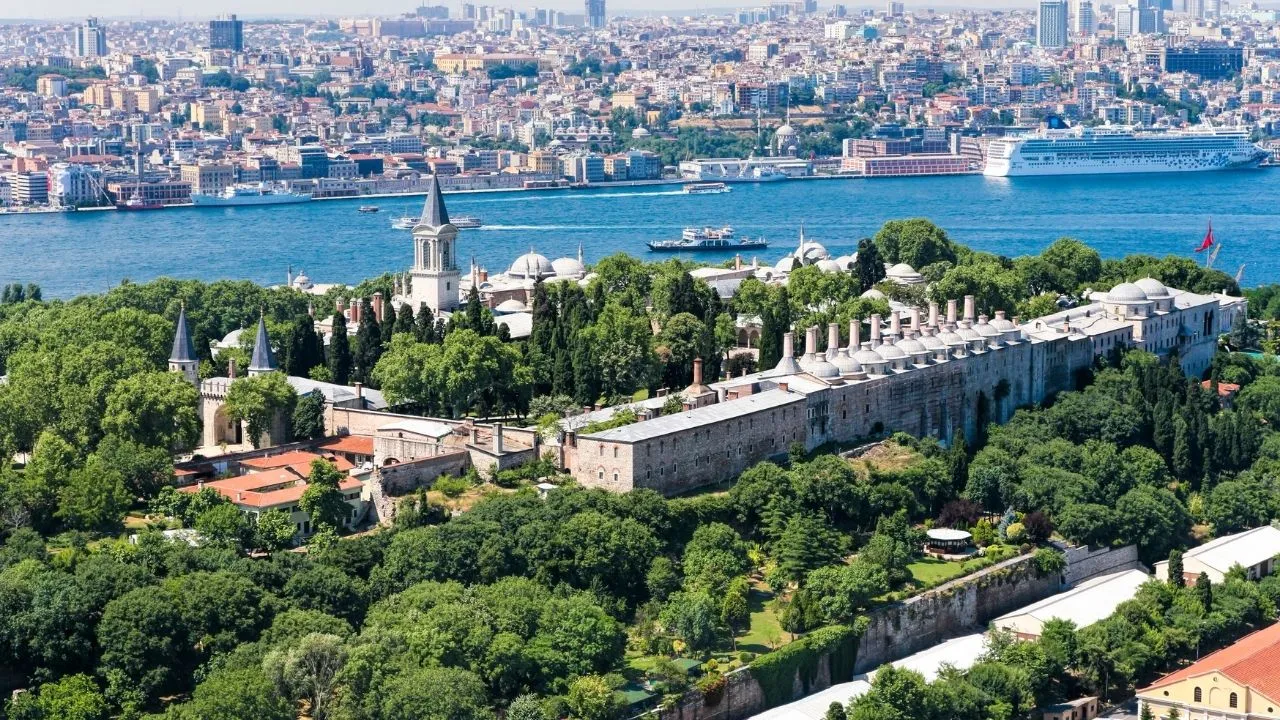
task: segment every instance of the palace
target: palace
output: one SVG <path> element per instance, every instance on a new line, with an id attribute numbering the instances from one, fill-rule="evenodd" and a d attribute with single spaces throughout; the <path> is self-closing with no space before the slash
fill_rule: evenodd
<path id="1" fill-rule="evenodd" d="M 1167 359 L 1176 355 L 1187 374 L 1197 376 L 1207 370 L 1218 340 L 1245 309 L 1245 299 L 1218 294 L 1202 295 L 1169 288 L 1150 278 L 1089 295 L 1091 303 L 1023 323 L 997 312 L 995 317 L 975 316 L 973 296 L 965 297 L 961 316 L 955 300 L 949 301 L 944 317 L 932 302 L 923 322 L 919 310 L 893 311 L 887 321 L 873 314 L 864 342 L 861 322 L 849 325 L 846 346 L 839 327 L 832 323 L 822 348 L 819 327 L 807 329 L 803 355 L 796 356 L 792 332 L 785 335 L 783 356 L 776 368 L 703 386 L 699 362 L 695 367 L 694 384 L 682 393 L 685 411 L 590 434 L 565 429 L 562 462 L 580 484 L 621 492 L 648 487 L 669 496 L 729 480 L 759 461 L 784 455 L 794 442 L 810 450 L 829 442 L 851 443 L 900 431 L 950 442 L 959 435 L 971 440 L 984 422 L 1005 422 L 1017 407 L 1041 403 L 1059 392 L 1075 388 L 1080 374 L 1117 349 L 1140 348 Z M 637 408 L 642 419 L 657 409 L 649 404 Z"/>

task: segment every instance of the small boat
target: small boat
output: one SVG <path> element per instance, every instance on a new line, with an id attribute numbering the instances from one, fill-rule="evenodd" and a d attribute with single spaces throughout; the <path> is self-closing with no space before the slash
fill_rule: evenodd
<path id="1" fill-rule="evenodd" d="M 395 220 L 392 224 L 393 229 L 405 230 L 411 230 L 418 223 L 420 218 L 415 216 L 405 216 Z"/>
<path id="2" fill-rule="evenodd" d="M 703 194 L 716 194 L 730 192 L 731 190 L 724 182 L 708 182 L 706 183 L 691 183 L 683 186 L 683 192 L 686 194 L 696 195 Z"/>
<path id="3" fill-rule="evenodd" d="M 377 213 L 379 210 L 379 206 L 365 205 L 358 208 L 358 212 L 363 213 Z"/>
<path id="4" fill-rule="evenodd" d="M 133 195 L 124 202 L 117 205 L 117 210 L 132 211 L 155 210 L 161 209 L 165 206 L 159 201 L 154 199 L 144 199 L 137 191 Z"/>
<path id="5" fill-rule="evenodd" d="M 651 241 L 647 243 L 650 251 L 659 252 L 703 251 L 721 251 L 768 248 L 768 241 L 761 239 L 735 239 L 733 228 L 726 226 L 718 229 L 708 227 L 700 230 L 689 228 L 685 229 L 680 240 Z"/>

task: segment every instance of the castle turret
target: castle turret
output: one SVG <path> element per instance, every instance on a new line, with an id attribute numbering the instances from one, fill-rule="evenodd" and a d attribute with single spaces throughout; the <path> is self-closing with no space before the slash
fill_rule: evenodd
<path id="1" fill-rule="evenodd" d="M 278 369 L 265 323 L 265 316 L 260 314 L 251 361 L 247 371 L 250 377 L 275 371 Z"/>
<path id="2" fill-rule="evenodd" d="M 180 373 L 190 382 L 194 385 L 198 385 L 198 378 L 199 362 L 188 329 L 185 313 L 185 304 L 182 304 L 177 321 L 171 353 L 168 363 L 168 369 L 172 372 Z"/>

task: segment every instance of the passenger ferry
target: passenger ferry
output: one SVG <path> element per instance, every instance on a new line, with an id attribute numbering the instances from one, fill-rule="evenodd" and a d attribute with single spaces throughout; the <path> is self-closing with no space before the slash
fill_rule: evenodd
<path id="1" fill-rule="evenodd" d="M 1042 127 L 1038 132 L 1028 136 L 991 141 L 983 174 L 989 176 L 1027 176 L 1186 172 L 1254 168 L 1270 155 L 1266 150 L 1250 141 L 1248 129 L 1221 127 L 1204 127 L 1183 131 L 1154 132 L 1119 126 L 1093 128 Z"/>
<path id="2" fill-rule="evenodd" d="M 291 204 L 312 201 L 312 193 L 294 192 L 285 189 L 264 184 L 244 184 L 227 187 L 221 194 L 192 194 L 192 203 L 198 207 L 212 207 Z"/>
<path id="3" fill-rule="evenodd" d="M 480 228 L 483 224 L 478 217 L 464 215 L 450 217 L 450 224 L 460 229 Z M 420 218 L 416 216 L 404 216 L 393 222 L 392 226 L 394 229 L 411 230 L 419 223 Z"/>
<path id="4" fill-rule="evenodd" d="M 730 227 L 726 226 L 718 229 L 707 227 L 702 229 L 686 228 L 683 232 L 680 240 L 651 241 L 647 243 L 650 250 L 655 252 L 692 251 L 755 249 L 768 248 L 768 242 L 763 239 L 735 239 L 735 231 Z"/>
<path id="5" fill-rule="evenodd" d="M 696 195 L 705 194 L 717 194 L 730 192 L 732 189 L 722 182 L 709 182 L 707 183 L 690 183 L 683 186 L 683 192 L 686 194 Z"/>
<path id="6" fill-rule="evenodd" d="M 375 213 L 379 212 L 379 206 L 365 205 L 358 208 L 358 212 L 366 214 Z"/>

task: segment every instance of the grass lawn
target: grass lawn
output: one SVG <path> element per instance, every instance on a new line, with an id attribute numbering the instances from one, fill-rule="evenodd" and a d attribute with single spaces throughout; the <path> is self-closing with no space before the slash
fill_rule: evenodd
<path id="1" fill-rule="evenodd" d="M 781 628 L 779 619 L 775 611 L 774 594 L 759 587 L 753 587 L 750 591 L 748 601 L 750 612 L 750 628 L 737 638 L 737 648 L 741 651 L 748 651 L 758 654 L 767 653 L 774 649 L 770 641 L 779 646 L 789 640 L 789 636 Z"/>
<path id="2" fill-rule="evenodd" d="M 962 575 L 964 563 L 959 561 L 945 561 L 933 558 L 923 558 L 907 566 L 907 568 L 916 583 L 930 586 L 938 584 Z"/>

